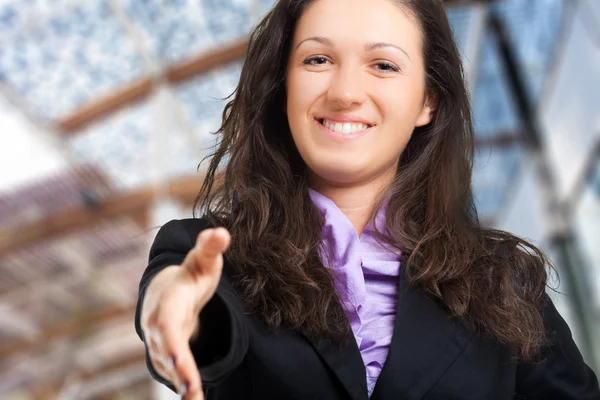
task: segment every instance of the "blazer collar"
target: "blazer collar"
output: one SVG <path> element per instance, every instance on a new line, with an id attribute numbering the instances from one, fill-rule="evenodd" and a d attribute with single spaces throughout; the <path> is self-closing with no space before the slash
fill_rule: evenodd
<path id="1" fill-rule="evenodd" d="M 315 338 L 308 334 L 304 333 L 304 337 L 308 340 L 321 358 L 334 374 L 353 400 L 368 400 L 366 381 L 366 373 L 361 354 L 353 336 L 351 336 L 342 343 L 332 343 L 330 339 Z"/>
<path id="2" fill-rule="evenodd" d="M 370 400 L 398 398 L 409 400 L 420 400 L 439 379 L 451 364 L 458 358 L 474 335 L 475 330 L 469 328 L 457 318 L 451 319 L 436 301 L 424 291 L 409 287 L 405 279 L 401 278 L 399 286 L 399 292 L 394 332 L 388 355 Z"/>
<path id="3" fill-rule="evenodd" d="M 371 400 L 385 400 L 395 398 L 401 398 L 407 400 L 417 400 L 423 397 L 452 363 L 462 353 L 474 334 L 474 330 L 469 329 L 459 320 L 449 318 L 435 301 L 423 291 L 410 287 L 402 276 L 400 282 L 394 332 L 387 359 L 376 384 Z M 313 338 L 305 334 L 305 336 L 348 393 L 353 400 L 367 400 L 366 373 L 361 355 L 353 336 L 341 344 L 333 344 L 330 340 Z"/>

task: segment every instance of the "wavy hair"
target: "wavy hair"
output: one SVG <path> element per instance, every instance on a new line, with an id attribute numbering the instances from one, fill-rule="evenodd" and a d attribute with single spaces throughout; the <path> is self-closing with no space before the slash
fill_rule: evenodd
<path id="1" fill-rule="evenodd" d="M 402 252 L 405 277 L 412 286 L 427 292 L 441 303 L 450 316 L 458 317 L 509 346 L 523 359 L 531 359 L 546 339 L 541 310 L 549 263 L 543 253 L 530 243 L 507 232 L 483 228 L 478 220 L 471 187 L 474 152 L 474 137 L 470 107 L 460 56 L 441 0 L 392 0 L 416 18 L 422 31 L 427 90 L 436 96 L 439 103 L 430 123 L 416 129 L 401 156 L 395 178 L 387 193 L 386 235 L 378 233 L 379 238 Z M 233 238 L 225 256 L 234 270 L 232 280 L 247 309 L 274 329 L 303 329 L 318 335 L 340 340 L 352 332 L 337 297 L 330 272 L 322 263 L 319 256 L 323 219 L 308 195 L 306 166 L 295 146 L 283 107 L 285 100 L 285 73 L 295 26 L 311 0 L 280 0 L 252 32 L 238 86 L 224 110 L 219 143 L 211 156 L 207 174 L 193 208 L 214 223 L 228 228 Z M 380 199 L 371 215 L 371 221 L 382 204 Z"/>

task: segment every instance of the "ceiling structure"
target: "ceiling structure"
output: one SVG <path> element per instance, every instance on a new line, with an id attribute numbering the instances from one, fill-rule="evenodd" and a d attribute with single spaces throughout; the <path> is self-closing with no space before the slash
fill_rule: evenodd
<path id="1" fill-rule="evenodd" d="M 145 267 L 151 228 L 157 223 L 153 209 L 170 199 L 186 206 L 187 214 L 203 179 L 197 165 L 214 144 L 225 98 L 236 88 L 250 29 L 272 5 L 274 0 L 6 0 L 0 4 L 0 120 L 16 114 L 44 146 L 23 161 L 35 163 L 45 150 L 57 159 L 58 170 L 29 181 L 0 188 L 0 398 L 108 398 L 116 393 L 126 399 L 129 393 L 150 397 L 142 345 L 133 330 L 132 320 L 139 278 Z M 526 75 L 530 97 L 535 104 L 542 94 L 568 15 L 568 0 L 497 0 L 491 7 L 481 2 L 454 1 L 446 7 L 464 60 L 471 88 L 478 150 L 474 175 L 474 188 L 481 219 L 490 225 L 503 206 L 518 175 L 524 151 L 520 142 L 521 128 L 503 72 L 495 40 L 485 24 L 490 10 L 500 14 Z M 12 146 L 20 140 L 17 133 L 0 130 L 0 146 Z"/>

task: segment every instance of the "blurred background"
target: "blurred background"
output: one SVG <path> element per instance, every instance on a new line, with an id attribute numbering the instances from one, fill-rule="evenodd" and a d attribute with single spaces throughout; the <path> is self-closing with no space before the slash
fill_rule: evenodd
<path id="1" fill-rule="evenodd" d="M 171 219 L 191 217 L 191 205 L 204 177 L 197 165 L 215 143 L 224 101 L 236 86 L 250 30 L 275 2 L 271 0 L 2 0 L 0 4 L 0 399 L 176 399 L 167 389 L 152 382 L 145 366 L 143 346 L 133 330 L 133 316 L 139 279 L 146 266 L 148 250 L 159 226 Z M 561 276 L 558 292 L 549 291 L 590 366 L 600 374 L 600 0 L 501 0 L 493 1 L 448 1 L 447 10 L 462 54 L 472 98 L 477 139 L 477 157 L 473 183 L 482 224 L 515 232 L 542 247 L 551 257 Z"/>

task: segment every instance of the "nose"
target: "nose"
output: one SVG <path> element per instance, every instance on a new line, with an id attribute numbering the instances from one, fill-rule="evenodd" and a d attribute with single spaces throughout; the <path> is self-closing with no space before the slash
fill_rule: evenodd
<path id="1" fill-rule="evenodd" d="M 348 108 L 354 105 L 360 105 L 366 100 L 366 92 L 362 84 L 360 73 L 357 68 L 345 67 L 347 68 L 339 68 L 332 78 L 330 87 L 327 93 L 327 97 L 330 102 L 337 103 L 342 108 Z"/>

